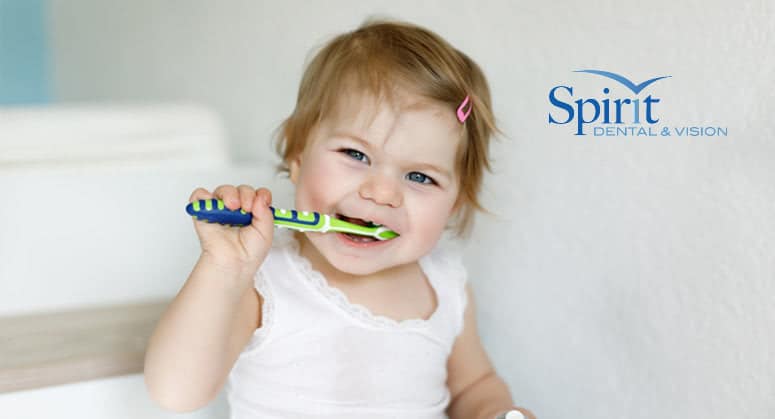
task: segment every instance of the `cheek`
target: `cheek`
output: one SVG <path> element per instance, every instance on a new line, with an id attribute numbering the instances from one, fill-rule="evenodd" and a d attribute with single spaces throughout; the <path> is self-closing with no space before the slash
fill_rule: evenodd
<path id="1" fill-rule="evenodd" d="M 410 213 L 414 214 L 412 223 L 417 230 L 425 234 L 432 236 L 441 233 L 449 221 L 449 217 L 454 200 L 448 196 L 438 196 L 431 200 L 427 199 L 418 200 L 413 203 Z"/>
<path id="2" fill-rule="evenodd" d="M 314 172 L 305 172 L 300 178 L 296 188 L 296 209 L 301 210 L 323 210 L 324 208 L 327 186 L 325 177 L 316 176 Z"/>
<path id="3" fill-rule="evenodd" d="M 341 173 L 341 168 L 329 160 L 312 158 L 305 161 L 299 176 L 299 181 L 296 186 L 296 201 L 297 209 L 309 209 L 322 210 L 327 209 L 328 204 L 336 200 L 343 185 L 342 179 L 346 179 L 345 173 Z"/>

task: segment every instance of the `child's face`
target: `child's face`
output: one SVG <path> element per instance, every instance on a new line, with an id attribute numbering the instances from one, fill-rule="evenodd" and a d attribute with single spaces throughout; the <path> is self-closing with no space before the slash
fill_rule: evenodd
<path id="1" fill-rule="evenodd" d="M 357 218 L 382 224 L 401 235 L 391 240 L 363 244 L 355 243 L 340 233 L 305 233 L 306 237 L 331 265 L 340 271 L 355 275 L 366 275 L 416 261 L 434 247 L 454 211 L 459 189 L 455 165 L 456 150 L 461 139 L 461 127 L 452 109 L 406 94 L 400 96 L 400 105 L 395 107 L 384 101 L 378 104 L 370 95 L 348 94 L 341 97 L 337 115 L 330 116 L 313 130 L 302 154 L 289 164 L 292 183 L 296 184 L 295 203 L 297 209 Z"/>

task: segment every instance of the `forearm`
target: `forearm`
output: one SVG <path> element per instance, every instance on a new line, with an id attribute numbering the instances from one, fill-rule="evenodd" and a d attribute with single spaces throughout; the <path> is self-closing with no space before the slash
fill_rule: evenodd
<path id="1" fill-rule="evenodd" d="M 512 408 L 513 402 L 508 388 L 504 381 L 493 372 L 492 372 L 462 391 L 456 398 L 449 407 L 447 411 L 450 419 L 493 419 L 499 414 Z"/>
<path id="2" fill-rule="evenodd" d="M 241 300 L 251 283 L 235 272 L 223 269 L 201 257 L 183 287 L 162 316 L 149 342 L 145 360 L 145 379 L 151 396 L 165 407 L 177 410 L 191 410 L 197 408 L 201 401 L 208 400 L 216 394 L 223 378 L 231 367 L 228 347 L 233 323 Z"/>

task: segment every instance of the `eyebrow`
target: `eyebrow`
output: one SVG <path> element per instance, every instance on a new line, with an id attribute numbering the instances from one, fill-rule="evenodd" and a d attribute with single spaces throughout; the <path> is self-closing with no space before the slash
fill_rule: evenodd
<path id="1" fill-rule="evenodd" d="M 412 164 L 421 168 L 425 168 L 430 169 L 446 177 L 451 180 L 453 178 L 450 172 L 435 165 L 428 163 L 420 163 L 414 162 Z M 353 134 L 346 133 L 342 132 L 335 132 L 333 135 L 337 137 L 341 137 L 348 138 L 352 139 L 360 143 L 365 147 L 369 149 L 373 149 L 372 144 L 364 139 Z"/>
<path id="2" fill-rule="evenodd" d="M 365 147 L 369 149 L 373 148 L 371 143 L 360 137 L 353 134 L 346 133 L 342 132 L 335 132 L 334 131 L 333 136 L 347 138 L 355 140 L 360 143 Z"/>

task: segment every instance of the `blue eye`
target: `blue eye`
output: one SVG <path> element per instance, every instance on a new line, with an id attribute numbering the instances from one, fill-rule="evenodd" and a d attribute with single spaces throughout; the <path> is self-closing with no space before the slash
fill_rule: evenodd
<path id="1" fill-rule="evenodd" d="M 364 161 L 360 157 L 368 159 L 366 155 L 363 153 L 357 150 L 351 149 L 343 149 L 344 154 L 345 153 L 356 160 L 360 161 Z"/>
<path id="2" fill-rule="evenodd" d="M 436 182 L 431 178 L 419 172 L 412 172 L 407 176 L 411 179 L 409 180 L 418 181 L 422 184 L 435 184 Z M 428 180 L 431 182 L 427 183 L 422 180 Z M 417 176 L 412 176 L 414 175 L 419 175 Z"/>

